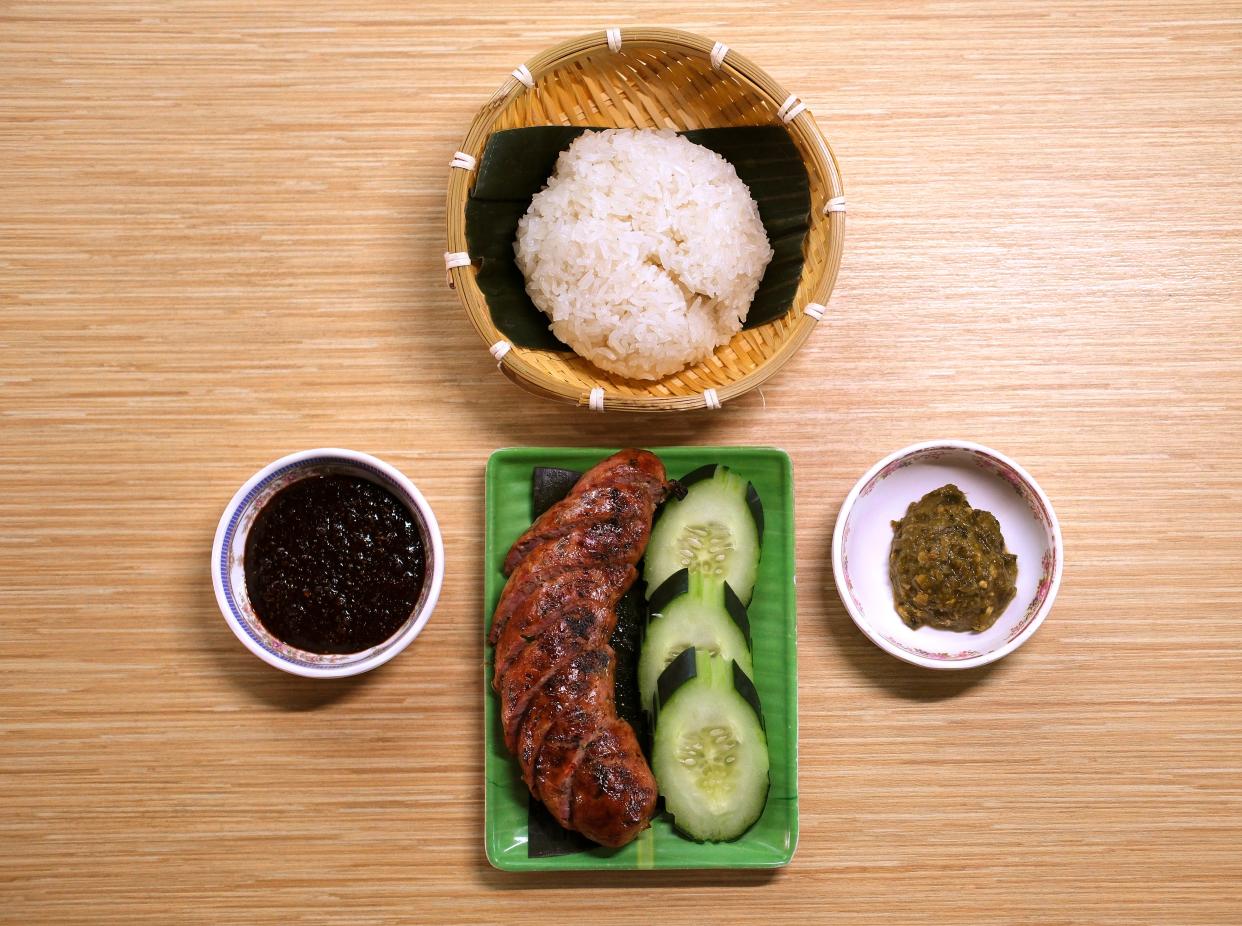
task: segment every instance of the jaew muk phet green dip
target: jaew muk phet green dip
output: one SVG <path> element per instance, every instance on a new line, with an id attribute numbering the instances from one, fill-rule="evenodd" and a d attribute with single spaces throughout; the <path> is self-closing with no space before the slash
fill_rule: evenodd
<path id="1" fill-rule="evenodd" d="M 992 626 L 1013 598 L 1016 591 L 1017 557 L 1007 551 L 997 518 L 989 512 L 972 508 L 962 490 L 950 483 L 932 491 L 910 505 L 903 519 L 893 522 L 894 534 L 890 554 L 890 576 L 897 613 L 914 630 L 924 625 L 946 630 L 981 632 Z"/>

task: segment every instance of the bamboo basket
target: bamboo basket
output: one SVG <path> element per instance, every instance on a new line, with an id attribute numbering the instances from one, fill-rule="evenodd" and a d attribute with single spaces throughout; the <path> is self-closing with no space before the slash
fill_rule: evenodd
<path id="1" fill-rule="evenodd" d="M 845 199 L 835 158 L 806 106 L 746 58 L 721 43 L 674 29 L 640 28 L 593 33 L 561 43 L 521 65 L 479 111 L 450 167 L 446 271 L 471 321 L 506 376 L 530 393 L 599 410 L 645 412 L 716 408 L 766 381 L 792 357 L 822 317 L 838 272 L 843 242 Z M 705 361 L 659 380 L 643 381 L 614 376 L 572 353 L 530 349 L 511 345 L 494 325 L 485 297 L 477 285 L 467 249 L 465 214 L 478 160 L 492 131 L 540 125 L 691 129 L 784 123 L 801 154 L 809 176 L 812 214 L 803 247 L 804 267 L 791 309 L 783 317 L 754 329 L 741 331 Z"/>

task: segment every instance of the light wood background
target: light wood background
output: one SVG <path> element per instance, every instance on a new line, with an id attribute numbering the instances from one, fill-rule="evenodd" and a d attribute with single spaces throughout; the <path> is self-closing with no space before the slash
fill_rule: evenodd
<path id="1" fill-rule="evenodd" d="M 0 921 L 15 923 L 645 922 L 1022 923 L 1237 923 L 1242 921 L 1242 280 L 1242 5 L 1235 2 L 1020 4 L 1002 2 L 709 4 L 401 2 L 44 3 L 0 1 L 0 577 Z M 490 450 L 525 444 L 765 443 L 788 448 L 796 465 L 800 605 L 802 840 L 792 866 L 778 873 L 509 876 L 489 869 L 482 852 L 480 675 L 482 473 Z M 698 31 L 742 50 L 807 100 L 839 156 L 850 205 L 841 281 L 812 343 L 766 388 L 718 411 L 667 418 L 605 417 L 528 399 L 499 375 L 443 281 L 446 165 L 474 111 L 518 62 L 560 39 L 613 24 L 662 24 Z M 241 648 L 218 615 L 207 571 L 212 530 L 231 492 L 257 468 L 284 452 L 323 444 L 362 448 L 397 464 L 423 488 L 443 523 L 450 566 L 440 606 L 417 644 L 385 668 L 351 683 L 313 684 L 267 668 Z M 892 660 L 855 631 L 831 586 L 829 536 L 841 499 L 872 461 L 906 443 L 943 435 L 979 440 L 1018 458 L 1042 481 L 1064 524 L 1068 568 L 1053 615 L 1024 649 L 989 670 L 935 675 Z"/>

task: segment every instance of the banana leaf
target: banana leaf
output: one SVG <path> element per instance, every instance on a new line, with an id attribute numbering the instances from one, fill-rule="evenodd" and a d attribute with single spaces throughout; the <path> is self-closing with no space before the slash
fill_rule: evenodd
<path id="1" fill-rule="evenodd" d="M 515 345 L 546 350 L 570 350 L 550 332 L 547 317 L 531 302 L 514 255 L 517 226 L 535 194 L 544 187 L 561 152 L 589 127 L 540 126 L 494 132 L 489 138 L 479 163 L 476 183 L 466 206 L 467 249 L 478 266 L 476 280 L 487 301 L 495 326 Z M 732 164 L 755 200 L 774 255 L 757 290 L 744 327 L 753 328 L 775 320 L 789 311 L 802 273 L 803 242 L 809 226 L 810 198 L 808 177 L 802 160 L 789 134 L 779 126 L 752 126 L 691 130 L 679 134 L 718 153 Z"/>

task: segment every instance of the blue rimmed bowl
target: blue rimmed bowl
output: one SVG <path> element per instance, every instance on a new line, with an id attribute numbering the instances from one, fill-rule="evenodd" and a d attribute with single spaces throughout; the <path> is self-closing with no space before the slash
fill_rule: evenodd
<path id="1" fill-rule="evenodd" d="M 426 500 L 412 482 L 395 468 L 368 454 L 337 448 L 319 448 L 286 455 L 260 470 L 239 489 L 225 509 L 215 533 L 210 570 L 218 604 L 228 626 L 250 651 L 272 666 L 297 675 L 318 678 L 337 678 L 363 673 L 392 659 L 418 636 L 434 610 L 443 581 L 444 559 L 442 538 L 436 518 Z M 280 489 L 307 477 L 329 474 L 344 474 L 364 478 L 386 488 L 409 509 L 417 525 L 426 555 L 424 582 L 417 603 L 402 627 L 384 642 L 354 654 L 318 654 L 294 647 L 276 638 L 262 624 L 251 605 L 245 581 L 244 556 L 247 536 L 260 510 Z"/>

